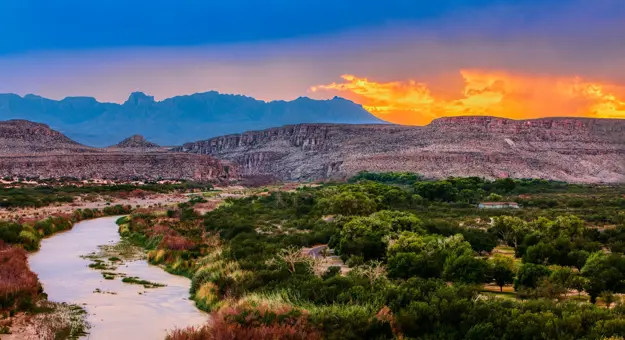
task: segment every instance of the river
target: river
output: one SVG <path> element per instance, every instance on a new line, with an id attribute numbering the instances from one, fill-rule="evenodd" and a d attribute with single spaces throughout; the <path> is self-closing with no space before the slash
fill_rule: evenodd
<path id="1" fill-rule="evenodd" d="M 115 271 L 167 286 L 147 289 L 140 285 L 123 283 L 119 277 L 109 281 L 103 278 L 101 271 L 88 268 L 91 260 L 80 257 L 98 251 L 98 245 L 118 243 L 120 239 L 115 222 L 118 217 L 105 217 L 78 223 L 71 230 L 43 240 L 39 251 L 29 257 L 30 267 L 38 276 L 50 301 L 63 302 L 82 305 L 88 313 L 87 320 L 91 327 L 87 338 L 91 340 L 110 339 L 120 340 L 129 339 L 163 339 L 168 330 L 206 323 L 207 315 L 196 308 L 188 296 L 190 280 L 186 278 L 169 274 L 158 267 L 150 265 L 144 260 L 126 261 Z"/>

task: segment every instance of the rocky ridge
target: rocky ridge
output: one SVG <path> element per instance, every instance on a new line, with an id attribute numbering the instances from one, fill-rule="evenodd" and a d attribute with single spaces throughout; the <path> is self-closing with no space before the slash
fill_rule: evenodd
<path id="1" fill-rule="evenodd" d="M 152 152 L 146 149 L 142 152 L 126 151 L 122 148 L 107 150 L 87 147 L 79 144 L 45 125 L 21 120 L 0 122 L 0 177 L 11 176 L 46 178 L 70 177 L 90 179 L 144 180 L 179 179 L 201 181 L 228 181 L 239 178 L 237 167 L 207 155 L 194 155 L 186 153 L 175 153 L 159 151 Z"/>
<path id="2" fill-rule="evenodd" d="M 21 154 L 55 152 L 66 153 L 94 151 L 94 149 L 80 144 L 72 140 L 61 133 L 51 129 L 48 125 L 24 120 L 9 120 L 0 123 L 0 154 Z"/>
<path id="3" fill-rule="evenodd" d="M 514 120 L 490 117 L 453 117 L 439 119 L 424 127 L 387 125 L 300 124 L 224 136 L 193 143 L 186 143 L 174 151 L 204 154 L 231 161 L 239 166 L 243 176 L 272 175 L 281 180 L 310 180 L 348 177 L 362 170 L 375 171 L 413 171 L 432 177 L 462 176 L 537 178 L 588 183 L 614 183 L 625 181 L 625 120 L 610 119 L 550 118 L 531 120 Z"/>
<path id="4" fill-rule="evenodd" d="M 140 135 L 134 135 L 123 140 L 110 148 L 121 148 L 126 149 L 130 148 L 143 149 L 155 149 L 161 147 L 157 144 L 150 142 Z"/>

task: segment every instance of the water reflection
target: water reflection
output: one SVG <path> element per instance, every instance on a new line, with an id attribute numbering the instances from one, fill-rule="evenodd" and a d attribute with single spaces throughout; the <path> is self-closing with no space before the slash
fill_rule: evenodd
<path id="1" fill-rule="evenodd" d="M 198 310 L 191 301 L 187 299 L 190 282 L 187 278 L 171 275 L 159 268 L 148 264 L 145 260 L 124 262 L 116 271 L 146 280 L 167 285 L 166 287 L 147 289 L 140 285 L 122 283 L 120 277 L 110 280 L 105 280 L 100 271 L 87 268 L 91 261 L 80 256 L 97 251 L 99 245 L 117 243 L 120 239 L 115 222 L 118 217 L 106 217 L 79 223 L 71 230 L 43 240 L 40 251 L 31 255 L 29 260 L 32 270 L 37 273 L 50 301 L 84 304 L 89 315 L 87 319 L 91 326 L 88 338 L 93 340 L 104 339 L 163 339 L 168 329 L 203 324 L 206 320 L 206 314 Z M 98 289 L 102 293 L 93 293 Z"/>

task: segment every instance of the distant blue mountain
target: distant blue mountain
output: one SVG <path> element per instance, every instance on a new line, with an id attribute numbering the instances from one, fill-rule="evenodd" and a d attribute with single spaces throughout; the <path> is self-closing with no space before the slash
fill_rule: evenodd
<path id="1" fill-rule="evenodd" d="M 337 97 L 330 100 L 315 100 L 304 97 L 291 101 L 278 101 L 266 102 L 240 95 L 230 95 L 210 92 L 175 97 L 156 102 L 153 97 L 140 92 L 132 93 L 124 104 L 102 103 L 91 97 L 68 97 L 59 101 L 32 95 L 21 96 L 13 94 L 0 94 L 0 120 L 21 119 L 44 123 L 83 144 L 102 147 L 112 145 L 129 136 L 139 134 L 161 145 L 179 145 L 185 142 L 200 140 L 220 135 L 267 128 L 289 124 L 308 123 L 331 123 L 366 124 L 385 123 L 351 101 Z"/>

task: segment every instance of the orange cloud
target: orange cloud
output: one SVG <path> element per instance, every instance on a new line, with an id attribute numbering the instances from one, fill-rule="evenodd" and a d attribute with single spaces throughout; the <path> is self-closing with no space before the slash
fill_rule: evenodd
<path id="1" fill-rule="evenodd" d="M 625 87 L 586 81 L 579 77 L 557 77 L 522 75 L 498 71 L 470 70 L 459 71 L 465 86 L 461 89 L 439 88 L 434 89 L 426 84 L 413 81 L 378 82 L 352 75 L 342 75 L 343 82 L 311 87 L 312 92 L 325 91 L 336 92 L 360 104 L 371 113 L 382 119 L 399 124 L 422 125 L 429 123 L 433 119 L 446 116 L 477 115 L 488 115 L 518 119 L 524 119 L 554 116 L 567 116 L 613 118 L 625 118 Z"/>

